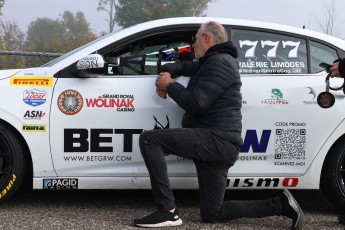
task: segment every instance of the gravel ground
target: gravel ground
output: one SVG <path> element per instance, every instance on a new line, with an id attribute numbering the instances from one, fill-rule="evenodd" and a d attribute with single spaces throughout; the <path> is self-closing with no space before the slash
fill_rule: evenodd
<path id="1" fill-rule="evenodd" d="M 132 222 L 134 218 L 139 218 L 152 212 L 155 208 L 151 198 L 150 190 L 99 190 L 87 191 L 83 190 L 73 191 L 46 191 L 37 190 L 22 192 L 0 206 L 0 229 L 55 229 L 137 229 L 132 226 Z M 182 226 L 173 229 L 241 229 L 245 230 L 254 229 L 289 229 L 291 224 L 291 220 L 276 216 L 272 217 L 256 219 L 241 219 L 224 223 L 216 224 L 207 224 L 200 221 L 199 213 L 198 192 L 187 190 L 176 190 L 175 194 L 181 217 L 184 222 Z M 306 218 L 305 229 L 344 229 L 345 226 L 338 223 L 337 216 L 341 212 L 328 203 L 319 191 L 312 191 L 300 190 L 298 191 L 291 191 L 305 212 Z M 254 199 L 263 198 L 269 195 L 274 195 L 277 191 L 228 191 L 226 195 L 226 199 Z"/>

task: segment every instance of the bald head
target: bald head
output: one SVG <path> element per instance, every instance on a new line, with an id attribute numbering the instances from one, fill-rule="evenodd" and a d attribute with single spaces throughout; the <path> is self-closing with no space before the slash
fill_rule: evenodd
<path id="1" fill-rule="evenodd" d="M 228 41 L 228 36 L 226 31 L 224 27 L 220 24 L 216 22 L 212 21 L 211 21 L 201 25 L 194 39 L 194 43 L 193 45 L 195 56 L 197 59 L 205 55 L 205 54 L 209 48 L 217 44 L 223 43 Z"/>
<path id="2" fill-rule="evenodd" d="M 214 44 L 224 43 L 224 42 L 228 41 L 228 35 L 224 27 L 219 23 L 217 22 L 211 21 L 201 25 L 200 30 L 201 28 L 202 33 L 208 33 L 212 34 Z"/>

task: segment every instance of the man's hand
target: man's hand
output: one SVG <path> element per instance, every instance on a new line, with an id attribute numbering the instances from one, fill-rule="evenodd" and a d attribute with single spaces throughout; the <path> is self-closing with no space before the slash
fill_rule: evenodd
<path id="1" fill-rule="evenodd" d="M 160 89 L 157 85 L 156 87 L 156 92 L 158 96 L 164 99 L 168 98 L 167 97 L 166 94 L 167 94 L 166 90 L 164 90 Z"/>
<path id="2" fill-rule="evenodd" d="M 171 83 L 175 82 L 175 80 L 171 78 L 171 74 L 168 72 L 161 72 L 157 77 L 155 84 L 156 86 L 156 92 L 158 95 L 159 96 L 165 99 L 166 97 L 167 92 L 166 91 L 166 86 Z"/>
<path id="3" fill-rule="evenodd" d="M 336 62 L 332 64 L 332 66 L 329 70 L 330 74 L 331 72 L 331 77 L 339 77 L 341 76 L 339 72 L 339 62 Z"/>

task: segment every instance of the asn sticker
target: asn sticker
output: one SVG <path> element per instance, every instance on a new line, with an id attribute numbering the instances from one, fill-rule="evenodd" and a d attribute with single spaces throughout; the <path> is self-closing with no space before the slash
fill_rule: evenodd
<path id="1" fill-rule="evenodd" d="M 42 91 L 35 89 L 31 90 L 25 90 L 23 94 L 23 101 L 27 104 L 35 107 L 44 104 L 46 101 L 46 91 L 42 90 Z"/>
<path id="2" fill-rule="evenodd" d="M 27 110 L 24 115 L 23 118 L 26 119 L 35 119 L 39 120 L 46 116 L 46 113 L 42 111 L 31 110 Z"/>
<path id="3" fill-rule="evenodd" d="M 23 132 L 46 132 L 46 125 L 36 124 L 23 124 L 22 131 Z"/>
<path id="4" fill-rule="evenodd" d="M 10 85 L 13 86 L 27 86 L 44 87 L 52 87 L 53 79 L 52 77 L 41 77 L 37 76 L 27 77 L 21 77 L 15 76 L 17 77 L 11 77 L 10 81 Z"/>

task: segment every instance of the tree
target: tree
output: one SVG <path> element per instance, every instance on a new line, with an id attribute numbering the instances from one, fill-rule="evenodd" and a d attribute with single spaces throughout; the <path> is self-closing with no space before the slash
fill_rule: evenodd
<path id="1" fill-rule="evenodd" d="M 84 14 L 82 12 L 78 11 L 75 16 L 69 11 L 65 11 L 62 15 L 62 19 L 61 23 L 65 31 L 63 40 L 65 44 L 65 49 L 70 50 L 71 50 L 78 47 L 83 44 L 85 44 L 97 38 L 97 36 L 92 32 L 90 28 L 90 24 L 86 21 Z"/>
<path id="2" fill-rule="evenodd" d="M 116 14 L 116 0 L 99 0 L 99 5 L 97 9 L 100 13 L 100 11 L 105 11 L 108 15 L 109 19 L 106 19 L 107 22 L 109 27 L 109 31 L 110 33 L 114 31 L 114 28 L 116 24 L 115 16 Z"/>
<path id="3" fill-rule="evenodd" d="M 14 22 L 1 22 L 0 25 L 0 31 L 1 49 L 4 50 L 15 50 L 17 51 L 22 49 L 23 47 L 23 43 L 25 35 L 19 28 L 19 26 Z"/>
<path id="4" fill-rule="evenodd" d="M 162 0 L 158 1 L 146 0 L 119 0 L 116 12 L 116 20 L 119 26 L 127 27 L 143 22 L 158 19 L 172 17 L 197 16 L 206 16 L 202 13 L 207 9 L 207 4 L 212 0 Z"/>
<path id="5" fill-rule="evenodd" d="M 336 27 L 337 16 L 336 9 L 335 0 L 330 0 L 330 4 L 329 5 L 325 5 L 325 18 L 323 22 L 321 22 L 318 20 L 317 20 L 320 27 L 323 33 L 334 36 L 339 37 L 339 35 L 337 32 L 337 25 Z"/>
<path id="6" fill-rule="evenodd" d="M 161 0 L 157 1 L 153 0 L 118 0 L 118 4 L 115 0 L 99 0 L 99 4 L 98 11 L 103 11 L 107 12 L 108 16 L 107 20 L 109 27 L 109 32 L 113 31 L 115 26 L 118 25 L 123 27 L 127 27 L 143 22 L 158 19 L 170 17 L 197 16 L 205 16 L 204 12 L 207 10 L 207 4 L 213 0 Z"/>
<path id="7" fill-rule="evenodd" d="M 208 3 L 212 2 L 212 0 L 194 0 L 193 7 L 193 12 L 192 16 L 205 16 L 207 15 L 203 13 L 207 10 Z"/>
<path id="8" fill-rule="evenodd" d="M 2 15 L 2 14 L 1 10 L 5 3 L 5 0 L 0 0 L 0 15 Z"/>
<path id="9" fill-rule="evenodd" d="M 27 34 L 26 45 L 27 50 L 37 52 L 37 51 L 44 52 L 61 52 L 64 48 L 63 42 L 64 38 L 64 29 L 62 25 L 59 21 L 46 18 L 39 18 L 35 21 L 31 22 L 28 28 Z"/>
<path id="10" fill-rule="evenodd" d="M 23 43 L 25 35 L 19 28 L 19 27 L 16 23 L 12 22 L 1 22 L 0 25 L 0 50 L 9 51 L 21 51 L 23 48 Z M 21 56 L 5 55 L 0 55 L 0 68 L 3 69 L 21 68 L 25 66 L 25 58 Z"/>
<path id="11" fill-rule="evenodd" d="M 31 22 L 28 28 L 26 43 L 27 50 L 31 51 L 64 53 L 69 51 L 95 39 L 96 35 L 92 33 L 86 20 L 82 12 L 77 12 L 75 17 L 70 11 L 66 11 L 62 14 L 61 19 L 54 20 L 46 18 L 39 18 L 35 21 Z"/>

